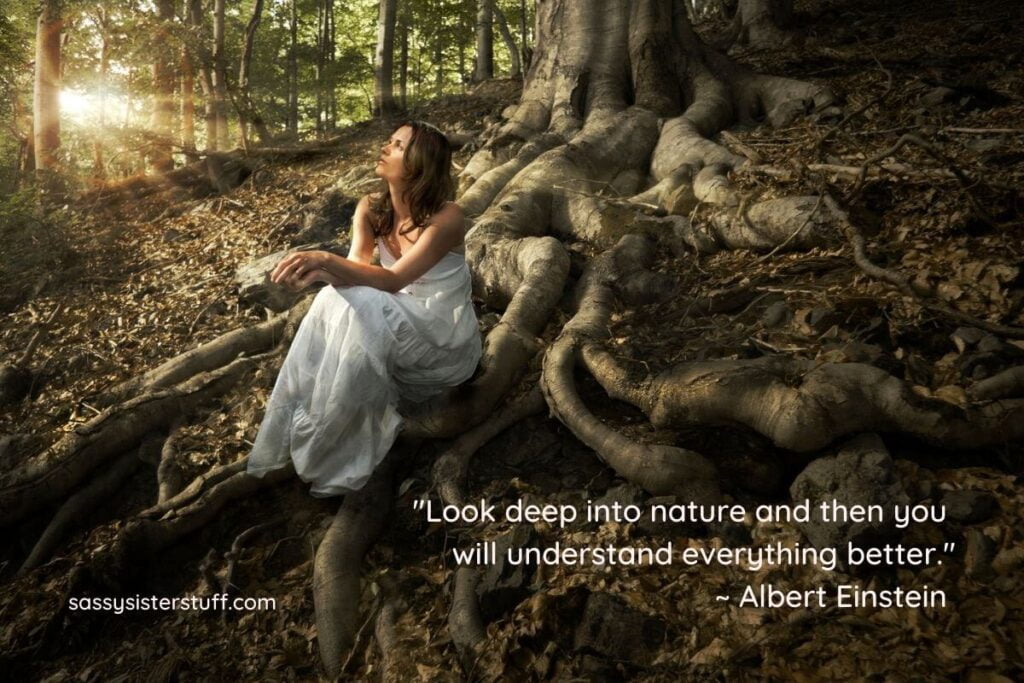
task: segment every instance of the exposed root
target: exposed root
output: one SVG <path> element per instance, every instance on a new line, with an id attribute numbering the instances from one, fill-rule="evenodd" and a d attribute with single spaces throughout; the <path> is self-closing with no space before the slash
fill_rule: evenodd
<path id="1" fill-rule="evenodd" d="M 179 493 L 184 485 L 183 474 L 177 455 L 176 444 L 181 423 L 177 422 L 171 429 L 161 448 L 160 457 L 157 467 L 158 497 L 158 504 L 164 503 Z"/>
<path id="2" fill-rule="evenodd" d="M 614 299 L 611 282 L 624 279 L 629 272 L 642 269 L 652 256 L 651 249 L 643 237 L 633 235 L 622 238 L 617 246 L 593 260 L 578 285 L 580 308 L 545 355 L 542 378 L 544 394 L 552 413 L 583 442 L 596 451 L 599 457 L 622 476 L 656 495 L 678 494 L 696 502 L 711 502 L 720 496 L 716 467 L 702 456 L 689 450 L 663 445 L 637 443 L 607 426 L 587 409 L 576 390 L 573 372 L 580 348 L 608 336 L 607 325 Z"/>
<path id="3" fill-rule="evenodd" d="M 385 600 L 377 616 L 374 631 L 374 635 L 381 658 L 381 680 L 386 683 L 397 679 L 398 677 L 395 671 L 395 657 L 398 653 L 398 639 L 396 631 L 396 624 L 398 607 L 395 600 Z"/>
<path id="4" fill-rule="evenodd" d="M 32 570 L 48 560 L 70 530 L 115 493 L 120 487 L 135 471 L 141 462 L 135 451 L 130 451 L 119 458 L 107 469 L 69 497 L 60 508 L 36 543 L 33 549 L 19 570 L 19 575 Z"/>
<path id="5" fill-rule="evenodd" d="M 465 673 L 472 671 L 477 655 L 477 646 L 487 637 L 476 593 L 476 587 L 480 578 L 479 572 L 474 568 L 463 565 L 456 570 L 452 592 L 452 603 L 448 618 L 448 625 L 452 640 L 456 647 Z"/>
<path id="6" fill-rule="evenodd" d="M 176 494 L 139 513 L 138 516 L 144 518 L 158 518 L 170 511 L 188 504 L 197 498 L 205 491 L 215 486 L 221 482 L 246 470 L 249 455 L 247 455 L 233 462 L 218 466 L 198 476 L 187 486 Z"/>
<path id="7" fill-rule="evenodd" d="M 433 468 L 433 481 L 441 499 L 447 504 L 460 505 L 465 502 L 465 484 L 471 460 L 476 451 L 504 430 L 531 415 L 541 412 L 546 406 L 540 387 L 536 384 L 531 390 L 481 424 L 461 435 L 437 460 Z"/>
<path id="8" fill-rule="evenodd" d="M 225 575 L 222 584 L 222 591 L 226 594 L 232 592 L 237 591 L 237 587 L 233 584 L 234 574 L 238 558 L 244 545 L 255 536 L 285 521 L 282 517 L 266 523 L 253 526 L 247 529 L 238 535 L 232 543 L 230 550 L 226 553 L 225 557 L 228 561 Z"/>
<path id="9" fill-rule="evenodd" d="M 772 440 L 777 446 L 802 453 L 815 451 L 844 436 L 869 431 L 906 433 L 943 448 L 975 448 L 1004 443 L 1024 436 L 1024 400 L 1009 400 L 965 409 L 943 401 L 921 397 L 905 382 L 876 367 L 860 363 L 828 363 L 771 356 L 750 360 L 716 360 L 682 364 L 639 382 L 630 380 L 628 371 L 610 354 L 594 346 L 588 349 L 588 367 L 610 396 L 632 403 L 645 412 L 656 427 L 678 427 L 686 425 L 744 425 Z"/>
<path id="10" fill-rule="evenodd" d="M 262 478 L 253 477 L 244 472 L 236 473 L 205 491 L 192 502 L 169 512 L 159 520 L 136 518 L 129 521 L 109 548 L 93 559 L 92 568 L 95 579 L 100 583 L 116 590 L 122 590 L 138 581 L 143 567 L 160 551 L 213 521 L 230 501 L 250 496 L 261 489 L 286 481 L 295 473 L 290 463 L 284 467 L 270 472 Z"/>
<path id="11" fill-rule="evenodd" d="M 364 556 L 383 530 L 393 503 L 392 488 L 397 451 L 393 450 L 378 467 L 363 488 L 346 496 L 325 536 L 317 549 L 313 577 L 313 592 L 320 658 L 329 676 L 333 678 L 339 674 L 350 650 L 355 642 L 360 623 L 359 603 L 361 594 L 360 577 Z"/>
<path id="12" fill-rule="evenodd" d="M 1013 398 L 1024 398 L 1024 365 L 1011 368 L 978 382 L 967 390 L 970 396 L 978 400 L 993 400 Z"/>
<path id="13" fill-rule="evenodd" d="M 237 360 L 220 369 L 199 375 L 173 388 L 153 390 L 105 412 L 67 434 L 53 445 L 18 469 L 0 476 L 0 527 L 14 523 L 70 491 L 91 472 L 113 457 L 135 447 L 148 432 L 165 429 L 178 417 L 191 411 L 202 402 L 221 395 L 227 391 L 247 372 L 257 366 L 263 357 L 258 356 Z"/>
<path id="14" fill-rule="evenodd" d="M 92 400 L 98 407 L 106 407 L 133 397 L 144 391 L 169 387 L 184 381 L 199 373 L 214 370 L 237 358 L 241 354 L 252 355 L 263 352 L 273 347 L 281 340 L 289 314 L 282 313 L 265 322 L 249 327 L 236 329 L 166 361 L 158 367 L 130 379 L 108 390 Z"/>

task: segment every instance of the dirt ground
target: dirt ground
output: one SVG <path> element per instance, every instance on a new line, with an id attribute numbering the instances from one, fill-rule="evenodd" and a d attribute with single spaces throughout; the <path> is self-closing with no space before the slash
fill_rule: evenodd
<path id="1" fill-rule="evenodd" d="M 1024 674 L 1022 444 L 968 452 L 945 451 L 905 438 L 885 438 L 907 490 L 931 487 L 924 501 L 958 488 L 989 491 L 999 507 L 977 525 L 920 525 L 903 541 L 958 547 L 940 566 L 879 571 L 875 583 L 944 588 L 951 603 L 946 609 L 792 610 L 725 607 L 712 596 L 749 582 L 799 588 L 841 578 L 809 567 L 767 567 L 755 573 L 737 567 L 544 567 L 527 580 L 528 596 L 488 625 L 486 644 L 471 672 L 461 671 L 447 627 L 454 567 L 450 549 L 507 532 L 505 525 L 464 528 L 424 522 L 411 503 L 431 490 L 430 465 L 445 443 L 427 443 L 405 467 L 395 513 L 385 537 L 368 553 L 362 614 L 373 615 L 384 593 L 402 596 L 397 626 L 401 678 L 411 680 L 503 679 L 668 680 L 1019 680 Z M 787 128 L 734 129 L 720 141 L 774 172 L 737 174 L 735 182 L 758 198 L 851 189 L 850 175 L 820 167 L 858 167 L 910 131 L 932 142 L 943 158 L 906 146 L 882 163 L 904 165 L 868 178 L 860 205 L 873 260 L 932 287 L 956 310 L 1003 324 L 1024 325 L 1022 186 L 1024 165 L 1024 111 L 1019 88 L 1024 69 L 1020 6 L 1009 2 L 822 3 L 800 17 L 807 41 L 783 50 L 737 53 L 760 71 L 825 83 L 843 98 L 841 123 L 799 119 Z M 195 345 L 266 318 L 266 312 L 240 303 L 232 279 L 237 266 L 286 246 L 295 213 L 356 165 L 368 165 L 389 129 L 378 121 L 346 128 L 337 154 L 298 164 L 264 167 L 228 196 L 174 201 L 158 196 L 106 207 L 70 205 L 57 228 L 68 250 L 40 294 L 11 307 L 0 327 L 0 359 L 13 360 L 57 307 L 33 363 L 39 377 L 30 397 L 0 414 L 0 433 L 39 434 L 42 447 L 97 413 L 89 397 Z M 142 595 L 208 595 L 221 590 L 233 541 L 247 528 L 277 520 L 238 550 L 231 582 L 239 595 L 274 597 L 276 610 L 244 612 L 69 613 L 68 576 L 106 546 L 127 519 L 156 500 L 154 468 L 143 464 L 115 498 L 89 516 L 46 566 L 22 576 L 13 575 L 56 509 L 51 508 L 8 533 L 0 557 L 0 661 L 17 680 L 82 681 L 267 679 L 310 680 L 320 675 L 311 589 L 313 553 L 340 501 L 312 499 L 298 479 L 233 505 L 212 524 L 155 558 L 146 569 Z M 966 406 L 966 385 L 1015 360 L 1024 343 L 1006 339 L 1002 358 L 981 360 L 950 337 L 958 325 L 858 269 L 842 241 L 830 248 L 790 254 L 724 252 L 711 256 L 661 251 L 656 269 L 677 278 L 685 297 L 616 312 L 609 349 L 651 372 L 681 361 L 785 353 L 812 360 L 870 359 L 925 395 Z M 498 436 L 474 459 L 469 498 L 547 502 L 598 499 L 623 483 L 559 423 L 538 415 Z M 715 459 L 737 501 L 785 501 L 789 483 L 810 459 L 779 451 L 762 437 L 735 429 L 657 430 L 636 410 L 607 398 L 595 384 L 583 387 L 594 412 L 640 440 L 689 446 Z M 182 429 L 179 445 L 193 476 L 243 456 L 252 444 L 281 359 L 255 372 Z M 574 649 L 573 632 L 589 591 L 612 593 L 665 626 L 644 662 L 596 657 Z M 411 114 L 445 127 L 474 129 L 518 98 L 518 83 L 496 80 L 468 95 L 447 97 Z M 630 523 L 563 531 L 539 522 L 533 530 L 541 544 L 718 546 L 721 538 L 652 535 Z M 741 311 L 704 315 L 691 311 L 690 298 L 746 282 L 760 291 Z M 992 541 L 991 573 L 965 574 L 964 537 L 973 528 Z M 377 677 L 382 660 L 366 629 L 345 673 L 358 681 Z M 750 529 L 754 542 L 799 542 L 800 532 L 789 524 L 759 524 Z M 766 324 L 767 311 L 781 300 L 793 315 L 787 324 Z M 769 478 L 750 478 L 750 461 L 782 463 Z M 575 272 L 591 251 L 575 244 Z M 565 316 L 556 315 L 544 338 L 556 336 Z M 970 180 L 965 187 L 948 171 L 953 165 Z"/>

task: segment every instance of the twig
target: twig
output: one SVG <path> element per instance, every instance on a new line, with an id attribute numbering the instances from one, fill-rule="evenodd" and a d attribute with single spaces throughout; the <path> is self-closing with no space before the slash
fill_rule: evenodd
<path id="1" fill-rule="evenodd" d="M 867 173 L 868 167 L 894 154 L 907 144 L 912 144 L 920 147 L 933 158 L 946 165 L 956 178 L 965 191 L 976 214 L 990 227 L 997 228 L 998 224 L 983 208 L 970 188 L 976 183 L 969 178 L 947 157 L 938 150 L 935 146 L 916 135 L 908 133 L 903 135 L 892 147 L 877 154 L 867 160 L 861 167 L 857 180 L 845 198 L 847 203 L 858 196 L 862 190 Z"/>
<path id="2" fill-rule="evenodd" d="M 879 266 L 872 262 L 867 254 L 865 238 L 859 228 L 850 221 L 847 213 L 829 196 L 825 195 L 825 200 L 829 205 L 841 218 L 842 229 L 853 249 L 853 257 L 856 264 L 868 275 L 895 287 L 908 296 L 920 301 L 925 308 L 967 326 L 975 327 L 996 334 L 1017 339 L 1024 338 L 1024 328 L 988 322 L 957 310 L 939 298 L 933 289 L 920 286 L 894 271 Z"/>
<path id="3" fill-rule="evenodd" d="M 879 69 L 885 73 L 887 77 L 887 83 L 883 92 L 875 98 L 869 101 L 861 107 L 851 112 L 825 133 L 817 140 L 814 146 L 815 150 L 820 149 L 821 145 L 837 132 L 853 118 L 858 116 L 871 107 L 882 102 L 891 92 L 893 84 L 893 77 L 891 72 L 885 68 L 870 49 L 867 49 L 870 55 L 877 65 Z"/>

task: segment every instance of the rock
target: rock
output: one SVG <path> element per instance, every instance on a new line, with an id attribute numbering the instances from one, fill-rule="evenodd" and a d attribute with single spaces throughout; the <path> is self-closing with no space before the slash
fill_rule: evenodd
<path id="1" fill-rule="evenodd" d="M 264 306 L 276 312 L 284 311 L 290 308 L 301 295 L 283 286 L 270 282 L 269 276 L 281 259 L 300 248 L 296 248 L 273 253 L 242 265 L 235 271 L 234 282 L 238 286 L 239 298 L 245 303 Z M 305 245 L 300 250 L 323 250 L 342 256 L 347 256 L 348 246 L 346 242 L 328 242 Z"/>
<path id="2" fill-rule="evenodd" d="M 659 647 L 666 635 L 666 626 L 661 619 L 646 615 L 630 606 L 617 596 L 606 593 L 591 593 L 588 597 L 580 622 L 576 629 L 574 639 L 574 650 L 598 655 L 615 660 L 625 660 L 637 665 L 649 660 L 650 655 Z"/>
<path id="3" fill-rule="evenodd" d="M 967 524 L 977 523 L 989 519 L 999 508 L 996 500 L 989 492 L 965 489 L 946 492 L 939 503 L 946 508 L 947 519 Z"/>
<path id="4" fill-rule="evenodd" d="M 982 330 L 970 327 L 961 327 L 956 329 L 950 337 L 956 346 L 959 352 L 962 353 L 969 347 L 976 345 L 987 334 Z"/>
<path id="5" fill-rule="evenodd" d="M 303 207 L 303 224 L 299 232 L 290 239 L 290 245 L 295 246 L 309 243 L 331 241 L 347 237 L 357 201 L 349 197 L 339 189 L 334 188 L 323 193 L 319 198 Z"/>
<path id="6" fill-rule="evenodd" d="M 920 97 L 919 103 L 929 108 L 933 108 L 954 102 L 957 98 L 957 93 L 954 89 L 940 86 L 933 88 Z"/>
<path id="7" fill-rule="evenodd" d="M 992 566 L 992 561 L 995 555 L 996 547 L 995 542 L 983 533 L 980 529 L 971 528 L 966 530 L 964 536 L 965 542 L 964 569 L 967 576 L 980 580 L 991 578 L 994 573 Z"/>
<path id="8" fill-rule="evenodd" d="M 767 117 L 771 125 L 776 128 L 784 127 L 788 125 L 798 118 L 810 113 L 813 108 L 813 100 L 797 100 L 785 100 L 773 108 L 767 115 Z"/>
<path id="9" fill-rule="evenodd" d="M 784 299 L 773 303 L 766 308 L 762 314 L 761 319 L 762 324 L 767 328 L 773 328 L 784 324 L 791 320 L 793 315 L 788 303 Z"/>
<path id="10" fill-rule="evenodd" d="M 797 524 L 809 541 L 817 548 L 844 546 L 849 542 L 864 545 L 893 534 L 893 526 L 888 518 L 895 504 L 909 504 L 909 497 L 895 473 L 894 463 L 881 439 L 876 434 L 869 433 L 856 436 L 839 447 L 835 455 L 818 459 L 808 465 L 796 478 L 789 490 L 794 503 L 807 499 L 811 501 L 811 522 Z M 881 505 L 885 516 L 882 522 L 823 522 L 818 504 L 833 500 L 848 506 Z"/>
<path id="11" fill-rule="evenodd" d="M 534 565 L 513 565 L 508 562 L 507 555 L 509 548 L 520 547 L 532 547 L 535 543 L 535 534 L 531 525 L 524 524 L 516 526 L 512 531 L 494 539 L 496 551 L 495 563 L 481 568 L 481 576 L 476 589 L 483 619 L 487 624 L 510 611 L 530 594 L 529 583 L 535 569 Z"/>

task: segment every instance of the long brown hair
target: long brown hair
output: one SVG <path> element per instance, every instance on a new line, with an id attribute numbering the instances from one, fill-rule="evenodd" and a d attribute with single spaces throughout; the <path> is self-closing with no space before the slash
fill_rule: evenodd
<path id="1" fill-rule="evenodd" d="M 444 203 L 454 198 L 454 183 L 451 176 L 451 149 L 444 133 L 431 124 L 422 121 L 411 120 L 402 123 L 394 128 L 392 133 L 404 126 L 412 128 L 412 135 L 403 158 L 407 184 L 402 196 L 410 209 L 413 224 L 399 234 L 405 234 L 415 228 L 423 227 L 428 219 L 443 207 Z M 371 215 L 370 220 L 376 238 L 386 236 L 392 232 L 394 221 L 394 211 L 389 190 L 386 185 L 378 195 L 371 195 L 370 202 Z"/>

